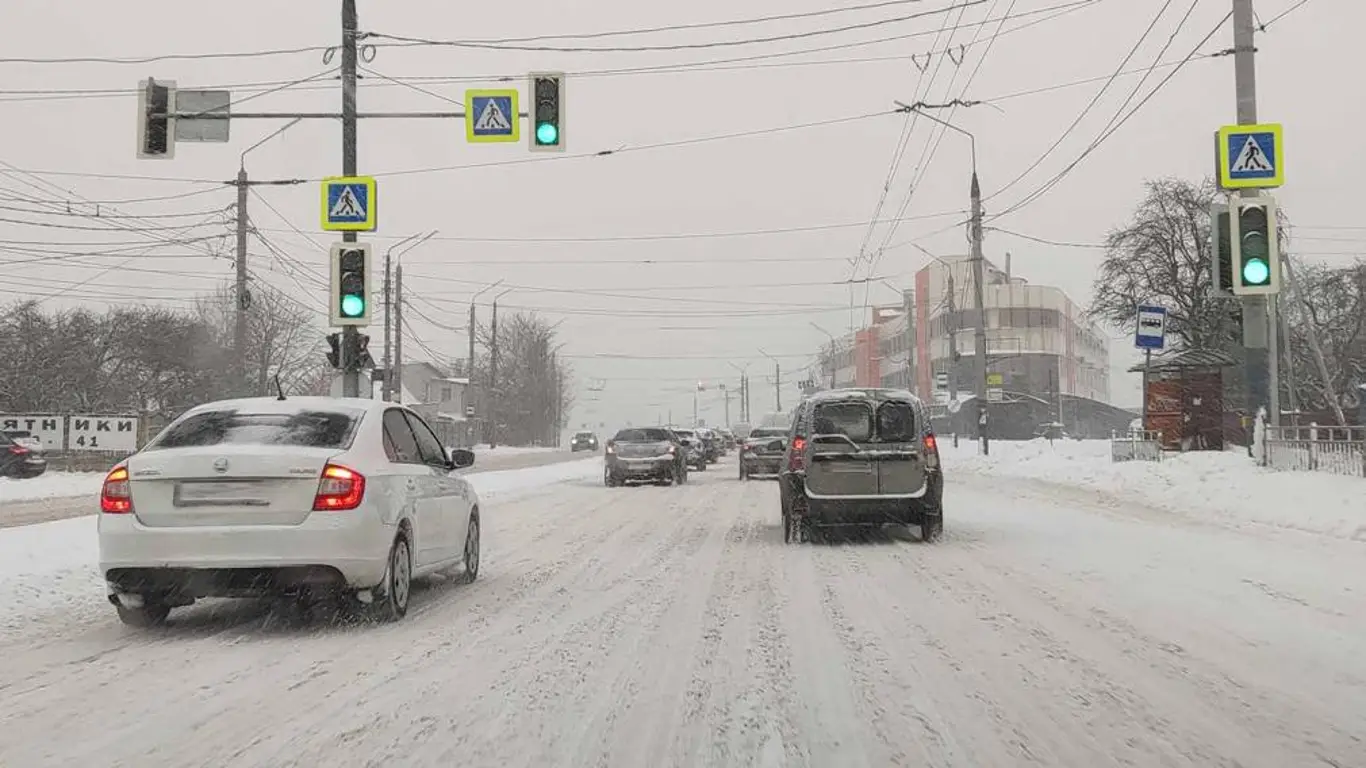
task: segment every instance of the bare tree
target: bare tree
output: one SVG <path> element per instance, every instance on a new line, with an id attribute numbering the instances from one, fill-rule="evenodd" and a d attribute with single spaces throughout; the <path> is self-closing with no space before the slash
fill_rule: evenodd
<path id="1" fill-rule="evenodd" d="M 1129 327 L 1134 321 L 1137 305 L 1153 303 L 1167 307 L 1167 336 L 1177 347 L 1228 350 L 1235 345 L 1237 303 L 1211 294 L 1211 253 L 1209 211 L 1217 193 L 1213 180 L 1207 179 L 1197 184 L 1175 177 L 1146 181 L 1146 193 L 1128 225 L 1112 230 L 1106 238 L 1106 253 L 1097 278 L 1090 314 L 1117 327 Z"/>
<path id="2" fill-rule="evenodd" d="M 1358 386 L 1366 382 L 1366 261 L 1335 269 L 1296 260 L 1296 271 L 1300 289 L 1305 292 L 1304 302 L 1290 305 L 1289 309 L 1298 310 L 1286 316 L 1308 320 L 1289 324 L 1292 352 L 1296 370 L 1302 372 L 1296 379 L 1296 396 L 1308 410 L 1325 410 L 1331 407 L 1328 392 L 1337 400 L 1337 405 L 1349 408 L 1357 407 Z M 1316 334 L 1322 346 L 1330 380 L 1322 383 L 1308 340 L 1309 333 Z"/>
<path id="3" fill-rule="evenodd" d="M 250 389 L 245 394 L 258 396 L 272 394 L 276 375 L 287 392 L 308 393 L 326 392 L 326 386 L 319 387 L 320 382 L 328 381 L 322 333 L 314 321 L 314 313 L 276 289 L 258 284 L 252 292 L 252 302 L 249 309 L 245 360 L 246 380 Z M 227 363 L 232 353 L 232 335 L 236 296 L 230 286 L 224 285 L 197 302 L 198 315 L 213 334 L 215 343 Z"/>

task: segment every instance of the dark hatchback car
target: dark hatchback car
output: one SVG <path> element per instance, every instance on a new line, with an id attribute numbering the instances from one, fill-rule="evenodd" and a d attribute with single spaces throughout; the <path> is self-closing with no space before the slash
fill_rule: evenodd
<path id="1" fill-rule="evenodd" d="M 686 481 L 688 473 L 687 452 L 672 430 L 661 428 L 630 428 L 621 430 L 606 444 L 604 466 L 604 484 L 608 487 L 615 487 L 631 483 L 654 483 L 662 485 L 680 485 Z"/>
<path id="2" fill-rule="evenodd" d="M 590 431 L 581 431 L 574 434 L 571 440 L 571 452 L 577 452 L 583 450 L 596 451 L 599 446 L 597 435 Z"/>
<path id="3" fill-rule="evenodd" d="M 781 509 L 785 541 L 804 541 L 820 538 L 825 531 L 848 526 L 919 525 L 923 542 L 939 540 L 943 530 L 943 473 L 929 414 L 922 401 L 909 391 L 890 389 L 844 389 L 822 392 L 801 403 L 795 415 L 780 476 Z"/>
<path id="4" fill-rule="evenodd" d="M 754 477 L 777 477 L 783 464 L 788 432 L 785 428 L 760 427 L 752 430 L 750 434 L 741 444 L 741 452 L 739 464 L 739 478 L 744 481 Z"/>
<path id="5" fill-rule="evenodd" d="M 41 454 L 18 442 L 5 433 L 0 433 L 0 477 L 23 478 L 32 478 L 43 474 L 47 468 L 47 462 Z"/>

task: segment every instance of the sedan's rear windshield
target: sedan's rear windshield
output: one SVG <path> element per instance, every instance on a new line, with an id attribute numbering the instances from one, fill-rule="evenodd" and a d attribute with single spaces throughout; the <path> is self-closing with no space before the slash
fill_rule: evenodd
<path id="1" fill-rule="evenodd" d="M 787 430 L 775 428 L 756 428 L 749 435 L 750 439 L 765 438 L 787 437 Z"/>
<path id="2" fill-rule="evenodd" d="M 254 414 L 231 410 L 215 410 L 194 414 L 173 425 L 148 446 L 148 450 L 223 445 L 280 445 L 343 449 L 349 446 L 360 417 L 360 412 L 344 411 L 301 411 L 293 413 Z"/>
<path id="3" fill-rule="evenodd" d="M 619 431 L 613 439 L 617 442 L 631 443 L 664 442 L 672 440 L 670 432 L 663 429 L 653 429 L 639 428 L 637 429 L 628 429 Z"/>

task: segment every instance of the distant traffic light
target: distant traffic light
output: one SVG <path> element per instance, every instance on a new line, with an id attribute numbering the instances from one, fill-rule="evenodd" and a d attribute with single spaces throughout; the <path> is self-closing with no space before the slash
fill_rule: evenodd
<path id="1" fill-rule="evenodd" d="M 564 151 L 564 73 L 530 73 L 529 78 L 529 89 L 531 96 L 530 114 L 532 129 L 530 133 L 530 150 L 535 151 Z"/>
<path id="2" fill-rule="evenodd" d="M 149 77 L 139 90 L 138 107 L 138 157 L 144 159 L 172 159 L 174 155 L 174 118 L 169 116 L 175 112 L 176 84 L 172 81 L 158 81 Z"/>
<path id="3" fill-rule="evenodd" d="M 355 243 L 343 243 L 332 246 L 332 275 L 329 306 L 331 325 L 336 326 L 368 326 L 372 320 L 369 301 L 371 276 L 370 263 L 371 250 L 369 244 Z"/>
<path id="4" fill-rule="evenodd" d="M 1233 253 L 1231 240 L 1229 208 L 1226 204 L 1216 203 L 1211 206 L 1210 230 L 1211 234 L 1211 286 L 1216 294 L 1231 297 L 1233 286 Z"/>
<path id="5" fill-rule="evenodd" d="M 1233 271 L 1232 291 L 1238 295 L 1266 295 L 1278 293 L 1280 288 L 1280 268 L 1277 235 L 1276 201 L 1269 197 L 1251 198 L 1234 198 L 1230 206 L 1231 240 Z"/>

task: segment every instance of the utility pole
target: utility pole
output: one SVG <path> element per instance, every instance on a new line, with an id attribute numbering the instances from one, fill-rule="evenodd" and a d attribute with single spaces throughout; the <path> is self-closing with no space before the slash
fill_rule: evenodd
<path id="1" fill-rule="evenodd" d="M 250 301 L 248 293 L 247 248 L 248 226 L 247 203 L 249 183 L 245 167 L 241 164 L 236 179 L 236 215 L 235 304 L 233 343 L 234 365 L 234 385 L 239 395 L 248 395 L 246 376 L 246 350 L 248 326 L 247 312 Z"/>
<path id="2" fill-rule="evenodd" d="M 1267 407 L 1271 424 L 1279 424 L 1279 394 L 1273 386 L 1277 373 L 1274 367 L 1276 363 L 1275 334 L 1268 334 L 1271 319 L 1270 304 L 1266 296 L 1242 296 L 1243 340 L 1246 354 L 1245 373 L 1247 384 L 1247 410 L 1254 419 L 1258 408 Z M 1232 0 L 1232 19 L 1234 27 L 1234 55 L 1237 122 L 1241 125 L 1257 124 L 1255 49 L 1255 20 L 1252 0 Z M 1242 197 L 1257 197 L 1257 190 L 1246 189 L 1239 192 Z"/>
<path id="3" fill-rule="evenodd" d="M 774 376 L 775 390 L 775 412 L 782 413 L 781 396 L 781 371 L 780 364 L 775 359 L 775 372 Z"/>
<path id="4" fill-rule="evenodd" d="M 382 385 L 382 399 L 386 402 L 392 402 L 394 374 L 392 365 L 393 361 L 392 348 L 393 341 L 392 334 L 394 323 L 391 278 L 391 247 L 385 256 L 383 289 L 384 307 L 384 338 L 383 361 L 384 375 Z M 401 326 L 398 331 L 401 337 Z"/>
<path id="5" fill-rule="evenodd" d="M 358 17 L 355 0 L 342 0 L 342 17 L 341 73 L 342 91 L 342 175 L 348 177 L 357 176 L 357 113 Z M 360 372 L 355 353 L 359 347 L 358 330 L 353 326 L 345 326 L 343 330 L 343 341 L 341 348 L 343 379 L 343 397 L 357 397 L 360 393 Z M 357 243 L 357 232 L 345 231 L 342 239 L 346 243 Z M 399 337 L 401 342 L 402 335 L 400 326 Z"/>
<path id="6" fill-rule="evenodd" d="M 956 288 L 952 265 L 946 264 L 947 274 L 947 312 L 945 325 L 948 337 L 949 356 L 950 360 L 948 374 L 949 399 L 950 403 L 956 403 L 958 399 L 958 373 L 959 357 L 957 343 L 957 319 Z M 956 449 L 959 444 L 959 431 L 955 425 L 952 429 L 953 444 Z M 954 424 L 957 415 L 950 413 L 950 424 Z"/>
<path id="7" fill-rule="evenodd" d="M 987 420 L 986 383 L 987 350 L 984 303 L 984 267 L 981 190 L 977 174 L 974 168 L 971 181 L 971 229 L 974 290 L 974 301 L 976 309 L 975 352 L 975 391 L 977 403 L 979 444 L 983 455 L 989 454 L 989 444 Z"/>
<path id="8" fill-rule="evenodd" d="M 915 373 L 915 354 L 916 346 L 914 318 L 914 293 L 910 290 L 903 290 L 903 310 L 906 324 L 905 333 L 905 349 L 906 353 L 905 370 L 905 389 L 916 392 Z"/>
<path id="9" fill-rule="evenodd" d="M 395 299 L 394 304 L 395 346 L 394 365 L 391 377 L 385 380 L 391 381 L 398 402 L 402 405 L 402 372 L 404 359 L 403 354 L 403 273 L 401 260 L 396 268 L 394 277 Z"/>
<path id="10" fill-rule="evenodd" d="M 497 373 L 499 360 L 498 327 L 498 310 L 497 297 L 492 301 L 489 379 L 488 385 L 489 403 L 489 444 L 491 449 L 497 447 L 498 410 L 499 401 Z"/>
<path id="11" fill-rule="evenodd" d="M 731 426 L 730 411 L 730 390 L 726 388 L 722 383 L 721 388 L 723 393 L 725 406 L 724 408 L 725 424 L 728 429 Z"/>
<path id="12" fill-rule="evenodd" d="M 752 414 L 750 398 L 750 381 L 746 372 L 742 377 L 743 385 L 743 401 L 744 417 L 746 422 L 752 424 Z"/>

